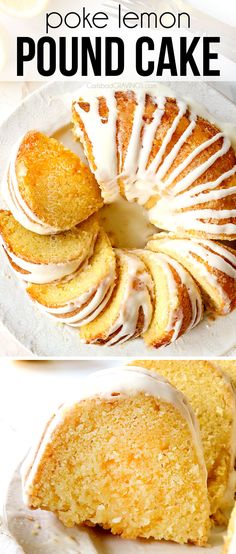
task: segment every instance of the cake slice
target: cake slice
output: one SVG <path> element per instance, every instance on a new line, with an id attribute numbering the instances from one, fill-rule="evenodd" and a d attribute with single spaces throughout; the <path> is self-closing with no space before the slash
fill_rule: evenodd
<path id="1" fill-rule="evenodd" d="M 195 360 L 134 360 L 131 365 L 143 367 L 164 377 L 186 396 L 199 422 L 204 455 L 208 474 L 208 489 L 212 515 L 215 521 L 220 523 L 225 522 L 233 505 L 235 476 L 234 465 L 236 453 L 236 447 L 234 436 L 236 429 L 236 398 L 235 393 L 229 381 L 219 369 L 213 367 L 209 361 Z"/>
<path id="2" fill-rule="evenodd" d="M 236 550 L 236 503 L 235 506 L 232 512 L 228 528 L 227 535 L 225 539 L 224 552 L 224 554 L 235 554 Z"/>
<path id="3" fill-rule="evenodd" d="M 72 229 L 55 235 L 49 235 L 45 236 L 36 234 L 26 229 L 16 221 L 9 211 L 0 210 L 0 235 L 3 247 L 10 264 L 17 276 L 26 281 L 33 283 L 48 283 L 60 279 L 77 271 L 87 258 L 91 256 L 93 252 L 99 229 L 98 219 L 96 214 L 92 215 L 88 219 Z"/>
<path id="4" fill-rule="evenodd" d="M 196 419 L 184 396 L 162 378 L 140 368 L 120 368 L 93 373 L 76 393 L 74 401 L 62 406 L 52 416 L 45 428 L 37 445 L 26 460 L 22 471 L 24 498 L 28 506 L 34 509 L 40 508 L 54 512 L 67 527 L 83 524 L 98 525 L 125 538 L 135 539 L 139 537 L 170 540 L 180 543 L 206 544 L 210 526 L 205 463 Z"/>
<path id="5" fill-rule="evenodd" d="M 93 320 L 104 308 L 109 300 L 115 285 L 116 271 L 116 262 L 115 255 L 105 231 L 100 229 L 93 253 L 91 257 L 74 277 L 74 278 L 62 280 L 56 283 L 41 285 L 29 285 L 27 291 L 31 299 L 35 301 L 40 308 L 47 313 L 56 318 L 58 322 L 62 322 L 74 327 L 78 327 Z"/>
<path id="6" fill-rule="evenodd" d="M 152 237 L 147 244 L 147 248 L 155 251 L 167 254 L 181 263 L 191 274 L 201 288 L 206 305 L 212 310 L 220 315 L 225 315 L 235 309 L 236 305 L 236 251 L 221 243 L 202 239 L 189 238 L 182 238 L 172 233 L 160 233 Z"/>
<path id="7" fill-rule="evenodd" d="M 80 328 L 80 337 L 83 342 L 109 346 L 120 343 L 139 336 L 147 330 L 151 321 L 153 311 L 152 300 L 153 284 L 149 274 L 141 260 L 134 254 L 120 249 L 116 249 L 117 273 L 117 279 L 116 284 L 109 302 L 105 308 L 95 320 Z"/>
<path id="8" fill-rule="evenodd" d="M 39 234 L 51 234 L 70 229 L 84 220 L 97 211 L 103 204 L 99 187 L 88 167 L 83 164 L 76 154 L 66 148 L 56 140 L 36 131 L 30 131 L 21 138 L 12 151 L 7 175 L 3 183 L 3 195 L 6 202 L 15 219 L 27 229 Z"/>
<path id="9" fill-rule="evenodd" d="M 202 318 L 203 314 L 203 306 L 200 291 L 197 285 L 188 272 L 178 262 L 163 254 L 159 254 L 146 250 L 135 250 L 135 252 L 144 263 L 151 274 L 154 284 L 154 314 L 150 325 L 144 334 L 143 337 L 147 345 L 157 348 L 167 345 L 175 340 L 198 324 Z"/>

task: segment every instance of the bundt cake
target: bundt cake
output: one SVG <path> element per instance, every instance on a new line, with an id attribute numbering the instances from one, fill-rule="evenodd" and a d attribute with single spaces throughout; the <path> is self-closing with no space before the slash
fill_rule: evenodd
<path id="1" fill-rule="evenodd" d="M 98 218 L 96 214 L 91 216 L 85 221 L 70 230 L 54 235 L 39 235 L 22 227 L 13 217 L 9 211 L 0 210 L 0 235 L 4 251 L 7 255 L 10 264 L 18 276 L 24 280 L 33 283 L 48 283 L 62 278 L 77 271 L 85 260 L 92 255 L 99 228 Z"/>
<path id="2" fill-rule="evenodd" d="M 117 262 L 117 281 L 111 297 L 105 309 L 90 323 L 80 328 L 80 337 L 83 342 L 109 346 L 124 342 L 129 339 L 137 337 L 147 330 L 151 321 L 153 310 L 153 285 L 151 277 L 141 260 L 135 254 L 125 251 L 119 249 L 115 249 Z"/>
<path id="3" fill-rule="evenodd" d="M 236 550 L 236 503 L 235 506 L 232 512 L 228 528 L 227 535 L 225 539 L 224 552 L 224 554 L 235 554 Z"/>
<path id="4" fill-rule="evenodd" d="M 0 234 L 10 263 L 18 276 L 31 283 L 28 292 L 41 308 L 58 320 L 80 328 L 80 336 L 83 342 L 110 346 L 143 335 L 147 346 L 160 347 L 176 340 L 202 320 L 205 307 L 209 314 L 227 315 L 236 308 L 236 251 L 225 242 L 236 238 L 236 157 L 228 138 L 213 124 L 198 115 L 182 100 L 164 96 L 158 87 L 130 90 L 98 89 L 91 87 L 81 87 L 72 104 L 72 118 L 75 137 L 81 141 L 91 170 L 73 153 L 55 140 L 37 131 L 30 131 L 19 140 L 12 153 L 6 177 L 3 184 L 3 194 L 11 212 L 0 213 Z M 111 230 L 111 239 L 115 252 L 111 254 L 111 272 L 106 261 L 103 270 L 100 249 L 101 234 L 97 244 L 96 255 L 92 255 L 98 229 L 87 238 L 83 230 L 83 240 L 78 239 L 82 229 L 88 229 L 102 206 L 113 202 L 113 216 L 117 199 L 127 206 L 133 201 L 133 208 L 148 217 L 141 246 L 148 242 L 143 250 L 127 240 L 127 244 L 117 245 Z M 127 214 L 122 229 L 123 236 L 128 235 Z M 69 241 L 74 242 L 68 258 L 66 253 Z M 105 226 L 107 212 L 100 219 L 100 225 Z M 156 234 L 152 224 L 166 231 Z M 47 245 L 44 257 L 40 244 Z M 116 256 L 116 279 L 114 279 L 114 262 Z M 49 284 L 61 278 L 61 283 Z M 45 238 L 38 235 L 51 235 Z M 77 249 L 75 233 L 78 238 Z"/>
<path id="5" fill-rule="evenodd" d="M 231 240 L 236 238 L 236 213 L 235 209 L 236 195 L 236 158 L 229 139 L 213 124 L 194 113 L 186 103 L 175 98 L 167 98 L 158 93 L 158 86 L 151 89 L 121 90 L 87 88 L 85 86 L 76 93 L 72 107 L 72 118 L 75 135 L 82 143 L 90 165 L 102 190 L 103 196 L 106 202 L 113 201 L 121 194 L 129 201 L 137 201 L 148 209 L 151 222 L 159 228 L 179 233 L 206 238 L 225 239 Z"/>
<path id="6" fill-rule="evenodd" d="M 227 374 L 231 379 L 235 387 L 236 387 L 236 360 L 228 359 L 223 360 L 219 359 L 215 360 L 212 360 L 213 365 L 219 368 Z"/>
<path id="7" fill-rule="evenodd" d="M 208 361 L 196 360 L 134 360 L 131 365 L 144 367 L 161 375 L 186 396 L 199 422 L 202 442 L 208 475 L 208 489 L 211 512 L 215 521 L 221 523 L 226 520 L 233 505 L 235 485 L 235 474 L 234 467 L 236 452 L 235 434 L 236 430 L 236 395 L 229 381 L 220 370 L 216 368 Z"/>
<path id="8" fill-rule="evenodd" d="M 22 472 L 24 499 L 28 506 L 34 509 L 40 508 L 54 512 L 66 526 L 71 527 L 77 524 L 99 525 L 115 534 L 134 539 L 138 537 L 170 540 L 180 543 L 206 544 L 210 527 L 209 508 L 206 479 L 206 470 L 198 427 L 196 419 L 184 396 L 162 378 L 141 368 L 119 368 L 94 373 L 80 387 L 75 401 L 61 406 L 52 416 L 45 428 L 37 445 L 26 460 Z"/>
<path id="9" fill-rule="evenodd" d="M 135 250 L 135 252 L 145 264 L 152 277 L 154 284 L 154 311 L 152 320 L 143 337 L 147 345 L 157 348 L 169 344 L 185 333 L 199 323 L 203 315 L 203 306 L 200 292 L 197 285 L 188 272 L 177 262 L 168 256 L 163 254 L 159 254 L 146 250 Z"/>
<path id="10" fill-rule="evenodd" d="M 89 170 L 74 153 L 55 140 L 37 131 L 29 131 L 15 146 L 11 155 L 8 171 L 3 184 L 3 196 L 15 219 L 27 229 L 39 234 L 51 234 L 70 229 L 87 218 L 99 209 L 103 204 L 98 184 Z"/>
<path id="11" fill-rule="evenodd" d="M 235 309 L 236 305 L 236 251 L 223 244 L 213 241 L 202 239 L 190 238 L 182 238 L 172 233 L 160 233 L 153 236 L 147 244 L 147 248 L 157 252 L 165 253 L 174 258 L 184 266 L 191 274 L 201 288 L 206 305 L 212 310 L 220 315 L 225 315 Z"/>
<path id="12" fill-rule="evenodd" d="M 101 229 L 96 243 L 92 257 L 88 260 L 74 278 L 62 280 L 55 283 L 40 285 L 36 285 L 32 284 L 28 286 L 27 291 L 32 300 L 34 300 L 41 309 L 56 318 L 60 322 L 66 323 L 71 326 L 78 327 L 92 321 L 104 308 L 109 300 L 115 284 L 116 268 L 116 261 L 114 251 L 105 232 Z"/>

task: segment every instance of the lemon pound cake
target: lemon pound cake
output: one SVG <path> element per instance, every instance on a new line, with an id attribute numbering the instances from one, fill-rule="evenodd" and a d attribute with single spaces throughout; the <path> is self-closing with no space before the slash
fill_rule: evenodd
<path id="1" fill-rule="evenodd" d="M 202 442 L 208 475 L 208 488 L 211 511 L 215 521 L 219 523 L 225 522 L 233 505 L 235 485 L 235 476 L 234 465 L 236 453 L 236 400 L 235 393 L 229 381 L 219 369 L 213 367 L 210 362 L 199 360 L 135 360 L 131 365 L 144 367 L 161 375 L 186 396 L 199 422 Z"/>
<path id="2" fill-rule="evenodd" d="M 101 229 L 98 236 L 93 255 L 73 278 L 64 280 L 46 285 L 29 285 L 27 291 L 32 300 L 34 300 L 41 309 L 52 316 L 56 318 L 58 322 L 62 322 L 74 327 L 78 327 L 92 321 L 105 307 L 108 302 L 113 290 L 115 284 L 116 270 L 116 260 L 115 255 L 105 231 Z"/>
<path id="3" fill-rule="evenodd" d="M 235 506 L 232 512 L 228 528 L 227 535 L 225 539 L 224 554 L 235 554 L 236 550 L 236 503 Z"/>
<path id="4" fill-rule="evenodd" d="M 136 255 L 116 248 L 117 272 L 117 282 L 109 302 L 105 309 L 101 312 L 99 316 L 90 323 L 80 328 L 80 337 L 83 342 L 111 346 L 139 336 L 147 330 L 151 321 L 153 310 L 152 301 L 153 285 L 151 277 L 141 260 Z"/>
<path id="5" fill-rule="evenodd" d="M 91 172 L 76 155 L 54 139 L 36 131 L 29 131 L 17 144 L 12 151 L 8 172 L 3 182 L 3 196 L 15 219 L 27 229 L 39 234 L 51 234 L 70 229 L 87 218 L 98 210 L 103 204 L 99 188 Z"/>
<path id="6" fill-rule="evenodd" d="M 202 239 L 190 238 L 181 238 L 172 233 L 161 233 L 153 236 L 147 245 L 149 249 L 167 254 L 179 261 L 191 274 L 199 285 L 203 293 L 205 302 L 208 307 L 216 313 L 220 315 L 226 315 L 235 309 L 236 305 L 236 251 L 223 244 L 213 241 Z"/>
<path id="7" fill-rule="evenodd" d="M 180 99 L 163 96 L 159 87 L 131 90 L 94 89 L 85 87 L 76 93 L 72 108 L 72 118 L 75 136 L 79 138 L 83 145 L 92 171 L 94 171 L 106 201 L 113 201 L 121 194 L 129 201 L 134 201 L 148 208 L 150 221 L 159 228 L 207 238 L 235 239 L 236 235 L 236 214 L 235 210 L 236 190 L 236 159 L 234 151 L 227 136 L 214 125 L 194 112 L 189 105 Z"/>
<path id="8" fill-rule="evenodd" d="M 119 368 L 92 374 L 79 389 L 76 400 L 60 407 L 47 424 L 38 444 L 26 459 L 22 472 L 24 499 L 28 506 L 34 509 L 40 508 L 54 512 L 65 525 L 69 527 L 79 524 L 98 525 L 126 538 L 134 539 L 138 537 L 170 540 L 180 543 L 206 544 L 210 527 L 209 508 L 206 479 L 206 470 L 198 427 L 196 419 L 184 396 L 162 378 L 141 368 Z"/>
<path id="9" fill-rule="evenodd" d="M 163 254 L 159 254 L 146 250 L 135 250 L 135 252 L 145 264 L 152 277 L 154 284 L 154 314 L 150 325 L 144 334 L 143 337 L 147 345 L 156 348 L 167 345 L 175 340 L 198 324 L 202 318 L 203 314 L 203 306 L 200 292 L 196 284 L 189 273 L 178 262 Z"/>
<path id="10" fill-rule="evenodd" d="M 77 271 L 88 257 L 92 255 L 99 229 L 99 225 L 97 216 L 93 215 L 79 225 L 70 230 L 59 234 L 43 236 L 34 233 L 21 226 L 13 217 L 9 211 L 0 210 L 0 234 L 3 247 L 11 266 L 16 273 L 16 275 L 26 281 L 33 283 L 48 283 L 60 279 Z"/>

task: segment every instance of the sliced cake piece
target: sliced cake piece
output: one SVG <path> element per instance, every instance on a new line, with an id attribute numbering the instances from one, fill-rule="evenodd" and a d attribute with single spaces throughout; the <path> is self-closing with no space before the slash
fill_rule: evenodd
<path id="1" fill-rule="evenodd" d="M 129 339 L 137 337 L 146 331 L 151 321 L 153 311 L 152 302 L 152 298 L 153 284 L 150 275 L 141 261 L 135 254 L 125 251 L 116 249 L 117 269 L 117 282 L 109 303 L 96 319 L 87 325 L 80 328 L 80 335 L 83 342 L 90 343 L 94 343 L 108 346 L 124 342 Z"/>
<path id="2" fill-rule="evenodd" d="M 154 314 L 150 325 L 143 337 L 147 345 L 157 348 L 169 344 L 198 324 L 202 318 L 203 314 L 203 306 L 200 291 L 197 285 L 189 273 L 185 270 L 183 266 L 168 256 L 152 252 L 148 250 L 135 250 L 135 252 L 145 264 L 152 277 L 154 284 Z"/>
<path id="3" fill-rule="evenodd" d="M 73 278 L 46 285 L 33 285 L 28 286 L 27 291 L 29 295 L 38 305 L 42 310 L 55 317 L 60 322 L 67 323 L 68 325 L 78 327 L 93 320 L 103 309 L 106 305 L 112 293 L 115 284 L 116 268 L 116 262 L 115 255 L 105 231 L 101 229 L 96 242 L 93 255 Z"/>
<path id="4" fill-rule="evenodd" d="M 170 540 L 180 543 L 190 542 L 201 546 L 207 543 L 210 524 L 205 465 L 197 421 L 184 396 L 162 378 L 141 368 L 120 368 L 93 373 L 79 388 L 75 396 L 75 401 L 60 407 L 47 424 L 37 445 L 26 460 L 22 471 L 24 498 L 29 507 L 53 511 L 66 526 L 70 527 L 77 524 L 98 525 L 126 538 L 134 539 L 138 537 Z"/>
<path id="5" fill-rule="evenodd" d="M 89 168 L 84 165 L 76 154 L 66 148 L 56 140 L 36 131 L 30 131 L 21 138 L 12 151 L 7 176 L 3 183 L 3 197 L 16 220 L 27 229 L 39 234 L 51 234 L 70 229 L 87 218 L 98 210 L 103 204 L 99 187 Z"/>
<path id="6" fill-rule="evenodd" d="M 232 512 L 225 541 L 224 550 L 224 554 L 235 554 L 236 550 L 236 503 Z"/>
<path id="7" fill-rule="evenodd" d="M 195 360 L 136 360 L 130 365 L 140 366 L 158 373 L 166 378 L 172 385 L 185 394 L 199 422 L 205 460 L 208 473 L 208 487 L 211 510 L 214 520 L 220 523 L 226 520 L 233 505 L 235 476 L 234 467 L 236 452 L 236 445 L 234 437 L 236 430 L 236 398 L 235 393 L 230 382 L 219 369 L 213 367 L 209 361 Z"/>
<path id="8" fill-rule="evenodd" d="M 99 225 L 97 215 L 93 215 L 79 225 L 68 231 L 63 232 L 59 234 L 43 236 L 34 233 L 21 226 L 13 217 L 9 211 L 0 210 L 0 234 L 3 247 L 11 266 L 19 277 L 26 281 L 33 283 L 48 283 L 62 278 L 77 271 L 85 260 L 92 255 L 99 230 Z"/>
<path id="9" fill-rule="evenodd" d="M 220 243 L 208 240 L 191 238 L 182 238 L 172 233 L 161 233 L 153 236 L 147 244 L 147 248 L 158 252 L 162 252 L 174 258 L 182 264 L 189 271 L 201 288 L 204 295 L 205 302 L 208 307 L 219 315 L 225 315 L 235 309 L 236 305 L 236 251 Z"/>

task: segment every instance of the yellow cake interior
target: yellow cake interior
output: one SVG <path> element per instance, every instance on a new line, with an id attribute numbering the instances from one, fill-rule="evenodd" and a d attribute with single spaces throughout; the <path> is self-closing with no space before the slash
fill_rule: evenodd
<path id="1" fill-rule="evenodd" d="M 39 285 L 35 284 L 31 284 L 27 287 L 27 291 L 32 299 L 48 307 L 52 307 L 63 306 L 66 302 L 75 300 L 76 299 L 83 294 L 93 289 L 101 283 L 101 281 L 109 275 L 113 273 L 115 279 L 115 270 L 116 266 L 115 255 L 105 231 L 100 229 L 92 257 L 89 260 L 75 277 L 71 279 L 64 279 L 59 282 Z"/>
<path id="2" fill-rule="evenodd" d="M 50 226 L 64 230 L 71 228 L 88 217 L 102 207 L 103 203 L 99 187 L 93 175 L 87 166 L 71 151 L 55 140 L 37 131 L 30 131 L 24 138 L 17 155 L 15 169 L 18 182 L 19 191 L 27 205 L 38 218 Z"/>
<path id="3" fill-rule="evenodd" d="M 221 371 L 213 367 L 210 362 L 199 360 L 136 360 L 130 364 L 137 365 L 155 371 L 164 377 L 187 397 L 198 420 L 200 427 L 205 460 L 208 473 L 208 488 L 211 507 L 211 512 L 220 523 L 224 515 L 217 511 L 221 508 L 225 490 L 229 481 L 232 443 L 232 421 L 235 416 L 235 400 L 234 393 L 230 384 L 225 379 Z"/>
<path id="4" fill-rule="evenodd" d="M 0 232 L 6 248 L 16 256 L 31 262 L 40 264 L 61 263 L 74 260 L 81 257 L 83 260 L 86 256 L 86 250 L 90 252 L 99 230 L 98 215 L 93 215 L 79 225 L 67 231 L 54 235 L 39 235 L 26 229 L 15 220 L 9 211 L 0 210 Z"/>
<path id="5" fill-rule="evenodd" d="M 127 538 L 140 537 L 171 540 L 181 543 L 190 542 L 202 545 L 207 541 L 210 522 L 204 470 L 200 464 L 187 422 L 173 405 L 156 399 L 142 392 L 131 396 L 114 392 L 110 399 L 94 398 L 84 400 L 70 408 L 54 431 L 51 439 L 47 444 L 38 466 L 31 489 L 29 501 L 31 507 L 47 509 L 56 513 L 61 521 L 67 526 L 84 523 L 101 526 Z"/>

